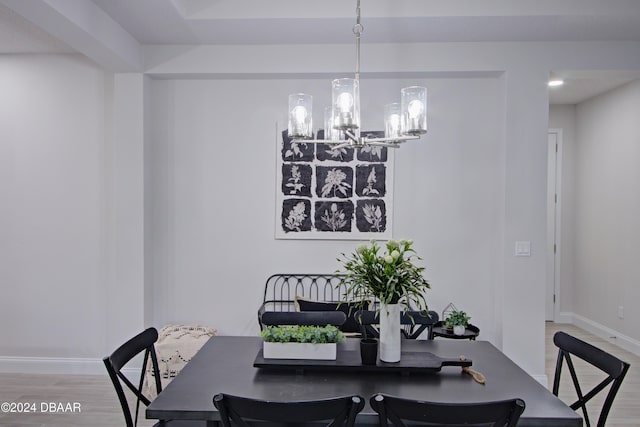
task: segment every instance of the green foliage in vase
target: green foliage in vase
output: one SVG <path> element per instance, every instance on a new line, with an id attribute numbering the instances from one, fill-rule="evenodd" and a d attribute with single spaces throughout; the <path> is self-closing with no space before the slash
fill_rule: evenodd
<path id="1" fill-rule="evenodd" d="M 360 244 L 354 252 L 348 256 L 344 254 L 337 260 L 342 262 L 346 273 L 345 282 L 347 286 L 347 294 L 354 299 L 360 299 L 370 296 L 376 296 L 382 303 L 389 304 L 403 303 L 406 307 L 421 310 L 428 310 L 425 293 L 431 286 L 423 276 L 425 268 L 416 266 L 414 262 L 421 259 L 412 248 L 413 240 L 389 240 L 386 244 L 386 252 L 382 250 L 373 239 L 369 244 Z"/>
<path id="2" fill-rule="evenodd" d="M 450 313 L 445 320 L 445 325 L 448 327 L 458 326 L 462 326 L 467 327 L 468 323 L 471 318 L 468 316 L 466 312 L 462 311 L 455 311 L 455 310 Z"/>
<path id="3" fill-rule="evenodd" d="M 264 341 L 269 342 L 286 343 L 290 342 L 303 343 L 312 343 L 316 344 L 327 343 L 336 343 L 345 341 L 345 337 L 342 331 L 331 325 L 325 326 L 267 326 L 260 334 Z"/>

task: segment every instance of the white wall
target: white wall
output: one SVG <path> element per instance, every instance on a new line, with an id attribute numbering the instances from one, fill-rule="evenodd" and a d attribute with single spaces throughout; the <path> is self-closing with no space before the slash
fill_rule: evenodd
<path id="1" fill-rule="evenodd" d="M 105 73 L 79 56 L 67 55 L 42 56 L 20 55 L 2 55 L 0 59 L 0 238 L 0 322 L 3 326 L 0 344 L 0 356 L 16 356 L 78 358 L 95 358 L 102 356 L 108 319 L 111 314 L 104 303 L 107 294 L 105 254 L 106 248 L 107 201 L 105 186 Z"/>
<path id="2" fill-rule="evenodd" d="M 335 257 L 356 247 L 356 241 L 291 241 L 274 239 L 277 140 L 276 123 L 284 128 L 286 94 L 300 90 L 320 95 L 314 99 L 316 107 L 328 103 L 329 80 L 286 80 L 154 80 L 151 85 L 152 175 L 149 187 L 154 203 L 150 213 L 152 222 L 153 286 L 158 295 L 154 302 L 156 323 L 197 321 L 214 326 L 223 334 L 255 334 L 258 330 L 256 315 L 267 276 L 280 272 L 332 272 L 340 267 Z M 432 131 L 420 141 L 408 143 L 395 153 L 394 213 L 394 237 L 415 239 L 417 252 L 424 257 L 432 289 L 428 297 L 432 309 L 440 311 L 451 301 L 471 314 L 475 323 L 482 326 L 483 339 L 495 339 L 494 289 L 499 273 L 495 268 L 501 257 L 501 224 L 498 219 L 503 208 L 501 196 L 504 180 L 501 170 L 504 146 L 501 134 L 501 85 L 497 78 L 410 80 L 414 84 L 425 84 L 429 89 Z M 382 124 L 382 106 L 398 97 L 408 81 L 375 79 L 362 81 L 364 128 L 377 130 L 372 123 Z M 252 100 L 251 108 L 246 108 L 247 98 Z"/>
<path id="3" fill-rule="evenodd" d="M 637 266 L 640 255 L 640 221 L 640 192 L 637 187 L 640 180 L 640 122 L 637 115 L 640 110 L 640 81 L 636 81 L 577 105 L 576 124 L 575 215 L 575 282 L 573 311 L 581 317 L 623 335 L 618 338 L 640 341 L 640 332 L 637 327 L 640 322 L 640 314 L 635 303 L 640 300 L 640 271 Z M 624 319 L 618 319 L 618 306 L 624 306 Z"/>
<path id="4" fill-rule="evenodd" d="M 353 248 L 354 242 L 297 242 L 273 240 L 276 121 L 282 122 L 286 96 L 297 81 L 319 97 L 328 96 L 328 80 L 337 73 L 351 73 L 353 49 L 346 46 L 250 46 L 158 47 L 146 48 L 146 75 L 108 75 L 74 56 L 5 56 L 0 59 L 2 98 L 0 154 L 0 279 L 7 298 L 0 299 L 1 321 L 14 327 L 0 341 L 0 369 L 7 369 L 7 357 L 90 358 L 101 373 L 99 358 L 113 349 L 113 343 L 149 324 L 160 326 L 166 321 L 214 323 L 223 333 L 254 333 L 256 325 L 255 315 L 264 281 L 270 273 L 295 270 L 325 272 L 336 268 L 336 253 Z M 395 235 L 414 238 L 433 282 L 432 307 L 438 310 L 451 300 L 468 310 L 483 334 L 533 375 L 544 375 L 544 331 L 545 223 L 547 100 L 545 81 L 549 69 L 640 69 L 640 46 L 636 43 L 439 43 L 363 46 L 363 67 L 381 81 L 374 87 L 364 87 L 372 75 L 363 75 L 363 96 L 372 96 L 364 105 L 376 104 L 407 81 L 425 80 L 430 89 L 430 131 L 425 140 L 402 147 L 396 156 Z M 237 88 L 243 95 L 251 91 L 259 101 L 256 108 L 245 109 L 254 120 L 236 130 L 224 103 L 239 107 L 228 95 Z M 516 259 L 513 255 L 514 240 L 532 241 L 532 257 Z M 226 311 L 241 295 L 242 308 L 239 314 Z M 116 307 L 116 294 L 128 303 L 126 312 Z M 261 175 L 242 174 L 245 167 Z M 237 131 L 249 137 L 235 138 Z"/>

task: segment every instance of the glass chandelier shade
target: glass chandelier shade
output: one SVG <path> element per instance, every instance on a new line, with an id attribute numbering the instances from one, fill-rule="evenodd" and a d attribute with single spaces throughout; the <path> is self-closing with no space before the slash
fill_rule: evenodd
<path id="1" fill-rule="evenodd" d="M 332 106 L 326 106 L 324 113 L 324 140 L 331 140 L 335 141 L 344 139 L 344 133 L 333 126 L 334 120 L 333 110 Z"/>
<path id="2" fill-rule="evenodd" d="M 401 89 L 401 102 L 402 132 L 403 135 L 420 135 L 427 132 L 427 93 L 426 88 L 417 86 L 412 86 Z"/>
<path id="3" fill-rule="evenodd" d="M 336 79 L 332 81 L 332 98 L 333 120 L 333 128 L 344 131 L 348 130 L 355 131 L 360 129 L 360 108 L 359 85 L 358 80 L 349 78 L 344 78 L 340 79 Z"/>
<path id="4" fill-rule="evenodd" d="M 397 138 L 402 136 L 401 125 L 401 107 L 399 103 L 391 103 L 384 106 L 385 128 L 385 138 Z"/>
<path id="5" fill-rule="evenodd" d="M 288 132 L 290 138 L 309 139 L 313 138 L 312 117 L 312 96 L 307 94 L 300 93 L 289 95 L 289 109 Z"/>

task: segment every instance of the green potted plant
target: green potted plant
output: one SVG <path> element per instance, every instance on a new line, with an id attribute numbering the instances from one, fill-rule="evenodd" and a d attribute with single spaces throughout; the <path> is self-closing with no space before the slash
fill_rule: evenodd
<path id="1" fill-rule="evenodd" d="M 450 313 L 445 320 L 445 324 L 449 329 L 453 329 L 453 333 L 456 335 L 463 335 L 470 319 L 466 312 L 459 310 L 455 310 Z"/>
<path id="2" fill-rule="evenodd" d="M 345 281 L 347 297 L 357 301 L 372 296 L 378 298 L 381 304 L 380 309 L 380 360 L 387 362 L 398 362 L 400 358 L 400 311 L 409 307 L 419 310 L 428 311 L 425 293 L 431 287 L 423 275 L 425 268 L 416 265 L 415 261 L 421 260 L 412 247 L 413 240 L 389 240 L 384 251 L 374 240 L 370 240 L 370 245 L 360 244 L 353 253 L 347 256 L 343 254 L 338 260 L 342 262 L 345 272 Z"/>
<path id="3" fill-rule="evenodd" d="M 337 343 L 345 341 L 345 337 L 342 331 L 332 325 L 322 326 L 268 326 L 259 334 L 263 339 L 263 357 L 277 359 L 303 359 L 326 360 L 335 360 L 337 353 Z"/>

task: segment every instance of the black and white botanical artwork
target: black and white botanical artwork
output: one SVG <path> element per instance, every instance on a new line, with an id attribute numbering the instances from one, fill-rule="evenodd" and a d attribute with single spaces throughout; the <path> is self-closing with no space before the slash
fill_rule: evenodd
<path id="1" fill-rule="evenodd" d="M 361 161 L 374 162 L 387 162 L 387 157 L 388 149 L 387 147 L 368 145 L 358 150 L 357 158 Z"/>
<path id="2" fill-rule="evenodd" d="M 282 213 L 281 217 L 282 223 L 281 225 L 283 230 L 290 232 L 296 232 L 311 231 L 311 202 L 307 199 L 285 199 L 282 204 Z"/>
<path id="3" fill-rule="evenodd" d="M 374 163 L 369 164 L 356 165 L 356 195 L 362 197 L 373 197 L 377 198 L 384 197 L 386 193 L 386 167 L 384 164 Z"/>
<path id="4" fill-rule="evenodd" d="M 349 166 L 316 166 L 316 195 L 321 198 L 350 198 L 353 193 L 353 168 Z"/>
<path id="5" fill-rule="evenodd" d="M 323 232 L 328 232 L 351 231 L 351 224 L 353 219 L 354 209 L 353 202 L 349 201 L 320 201 L 315 203 L 315 221 L 316 229 Z"/>
<path id="6" fill-rule="evenodd" d="M 377 145 L 367 145 L 357 150 L 357 160 L 367 162 L 387 162 L 389 148 Z M 375 132 L 363 132 L 361 136 L 365 136 L 369 138 L 373 138 L 384 137 L 384 132 L 377 131 Z"/>
<path id="7" fill-rule="evenodd" d="M 389 239 L 392 235 L 392 225 L 393 151 L 381 146 L 367 146 L 357 149 L 346 147 L 334 149 L 330 144 L 293 143 L 284 130 L 278 140 L 276 214 L 276 238 L 289 239 Z M 381 132 L 368 132 L 367 137 L 379 137 Z M 322 130 L 317 139 L 322 139 Z"/>
<path id="8" fill-rule="evenodd" d="M 370 199 L 370 200 L 357 200 L 356 219 L 356 225 L 359 231 L 364 232 L 371 232 L 380 233 L 385 231 L 386 227 L 386 207 L 383 200 Z"/>
<path id="9" fill-rule="evenodd" d="M 316 153 L 318 161 L 333 161 L 345 163 L 353 161 L 354 157 L 354 149 L 346 147 L 332 148 L 332 145 L 326 144 L 318 144 Z"/>
<path id="10" fill-rule="evenodd" d="M 312 175 L 313 171 L 311 165 L 299 163 L 284 163 L 282 166 L 282 178 L 281 182 L 282 186 L 281 190 L 284 194 L 289 195 L 302 196 L 311 197 L 311 193 Z"/>
<path id="11" fill-rule="evenodd" d="M 291 138 L 289 138 L 285 130 L 283 133 L 283 142 L 281 150 L 282 160 L 285 161 L 303 161 L 310 162 L 314 160 L 314 144 L 302 143 L 294 143 Z"/>

